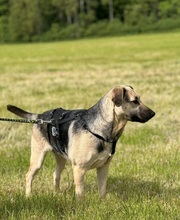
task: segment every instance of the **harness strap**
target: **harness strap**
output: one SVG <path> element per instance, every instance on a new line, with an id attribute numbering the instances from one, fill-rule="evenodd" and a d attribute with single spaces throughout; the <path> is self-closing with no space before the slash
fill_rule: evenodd
<path id="1" fill-rule="evenodd" d="M 78 114 L 76 113 L 75 113 L 68 115 L 69 111 L 64 111 L 64 113 L 62 108 L 58 109 L 55 109 L 50 113 L 51 117 L 51 123 L 49 123 L 48 128 L 49 132 L 48 133 L 50 142 L 53 143 L 54 143 L 53 146 L 56 151 L 67 157 L 67 154 L 65 150 L 64 146 L 61 145 L 59 135 L 60 135 L 60 131 L 59 130 L 61 125 L 71 121 L 74 120 L 76 121 L 86 130 L 99 139 L 105 142 L 111 143 L 112 145 L 111 155 L 113 155 L 115 153 L 116 145 L 117 140 L 110 139 L 106 139 L 100 135 L 91 131 L 88 127 L 86 123 L 82 117 L 82 112 Z"/>
<path id="2" fill-rule="evenodd" d="M 65 149 L 62 149 L 59 138 L 59 126 L 63 124 L 73 120 L 77 120 L 82 126 L 85 129 L 93 135 L 102 141 L 112 143 L 112 149 L 111 154 L 112 156 L 115 152 L 117 140 L 109 139 L 106 140 L 105 138 L 98 134 L 91 131 L 88 127 L 83 119 L 82 120 L 81 114 L 73 114 L 66 118 L 65 116 L 67 115 L 68 111 L 66 111 L 60 114 L 58 110 L 64 110 L 61 108 L 57 109 L 55 109 L 50 113 L 51 119 L 49 120 L 38 119 L 34 120 L 30 119 L 16 119 L 0 118 L 0 121 L 17 122 L 22 123 L 26 123 L 37 124 L 41 125 L 45 123 L 47 124 L 49 131 L 49 127 L 51 127 L 52 131 L 52 135 L 48 132 L 48 136 L 51 143 L 51 141 L 52 137 L 50 136 L 56 137 L 56 144 L 53 145 L 56 151 L 66 155 L 67 156 Z"/>
<path id="3" fill-rule="evenodd" d="M 58 110 L 62 110 L 61 107 L 60 109 L 56 109 L 51 112 L 52 119 L 51 120 L 52 122 L 51 127 L 52 131 L 51 129 L 52 134 L 51 136 L 56 138 L 54 138 L 55 140 L 55 144 L 53 146 L 57 152 L 59 152 L 66 157 L 68 156 L 66 152 L 64 147 L 61 145 L 59 135 L 60 135 L 59 126 L 69 121 L 73 120 L 73 118 L 72 117 L 64 118 L 66 116 L 67 112 L 63 112 L 63 113 Z"/>
<path id="4" fill-rule="evenodd" d="M 103 137 L 98 134 L 95 133 L 90 130 L 87 126 L 85 122 L 80 116 L 81 115 L 76 115 L 76 118 L 75 119 L 87 130 L 92 134 L 98 138 L 104 141 L 106 141 Z"/>
<path id="5" fill-rule="evenodd" d="M 113 143 L 112 144 L 112 149 L 111 154 L 112 156 L 115 152 L 117 140 L 109 139 L 106 140 L 105 138 L 98 134 L 91 131 L 87 126 L 85 122 L 79 114 L 77 115 L 76 115 L 75 119 L 78 120 L 78 121 L 84 128 L 85 129 L 99 139 L 105 142 Z"/>
<path id="6" fill-rule="evenodd" d="M 116 146 L 117 141 L 113 141 L 112 144 L 112 148 L 111 155 L 115 154 Z"/>

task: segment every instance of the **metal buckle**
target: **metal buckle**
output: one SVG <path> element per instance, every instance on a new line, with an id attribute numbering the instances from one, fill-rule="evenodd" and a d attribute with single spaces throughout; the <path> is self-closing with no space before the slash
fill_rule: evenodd
<path id="1" fill-rule="evenodd" d="M 59 136 L 59 132 L 57 128 L 54 126 L 52 128 L 52 136 L 57 137 Z"/>
<path id="2" fill-rule="evenodd" d="M 45 123 L 49 124 L 53 124 L 54 123 L 54 119 L 49 120 L 37 119 L 37 124 L 40 124 L 41 125 Z"/>
<path id="3" fill-rule="evenodd" d="M 45 122 L 41 119 L 38 119 L 37 122 L 37 124 L 43 124 Z"/>

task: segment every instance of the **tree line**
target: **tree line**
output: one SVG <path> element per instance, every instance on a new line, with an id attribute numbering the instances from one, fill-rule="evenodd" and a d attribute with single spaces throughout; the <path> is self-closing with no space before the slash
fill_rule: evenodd
<path id="1" fill-rule="evenodd" d="M 90 37 L 136 33 L 155 31 L 165 31 L 173 29 L 178 29 L 180 26 L 180 0 L 30 0 L 0 0 L 0 42 L 22 42 L 47 41 L 69 39 L 75 39 L 85 37 Z"/>

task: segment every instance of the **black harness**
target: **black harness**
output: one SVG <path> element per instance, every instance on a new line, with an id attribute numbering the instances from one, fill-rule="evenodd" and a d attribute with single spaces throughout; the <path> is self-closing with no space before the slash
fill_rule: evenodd
<path id="1" fill-rule="evenodd" d="M 66 147 L 68 143 L 68 131 L 71 121 L 75 120 L 86 130 L 92 134 L 99 139 L 105 142 L 112 143 L 112 148 L 111 155 L 115 154 L 116 144 L 117 140 L 110 139 L 106 139 L 100 135 L 91 131 L 86 124 L 86 123 L 83 118 L 82 115 L 86 110 L 66 110 L 62 108 L 57 108 L 59 109 L 55 109 L 50 112 L 50 117 L 51 123 L 48 124 L 48 135 L 49 141 L 53 148 L 64 156 L 67 157 Z M 65 142 L 63 141 L 66 140 Z"/>

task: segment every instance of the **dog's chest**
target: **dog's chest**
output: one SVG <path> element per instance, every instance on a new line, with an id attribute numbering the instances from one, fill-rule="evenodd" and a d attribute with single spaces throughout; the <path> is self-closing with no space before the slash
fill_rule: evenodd
<path id="1" fill-rule="evenodd" d="M 89 168 L 90 169 L 98 168 L 104 166 L 112 157 L 112 155 L 110 154 L 108 154 L 103 157 L 99 157 L 95 159 L 94 158 L 91 162 L 91 164 Z"/>
<path id="2" fill-rule="evenodd" d="M 113 155 L 111 153 L 112 144 L 108 143 L 104 144 L 104 146 L 101 146 L 102 148 L 100 152 L 97 149 L 96 152 L 92 152 L 91 157 L 90 155 L 89 160 L 86 161 L 86 164 L 84 164 L 88 170 L 89 169 L 98 168 L 103 166 L 111 159 Z"/>
<path id="3" fill-rule="evenodd" d="M 113 143 L 107 142 L 100 140 L 96 137 L 90 133 L 85 130 L 79 130 L 79 131 L 78 135 L 73 129 L 73 133 L 72 130 L 73 125 L 72 125 L 69 133 L 72 134 L 68 136 L 72 137 L 69 139 L 68 156 L 69 160 L 75 165 L 79 166 L 87 170 L 95 168 L 101 167 L 109 161 L 112 157 L 112 155 Z"/>

